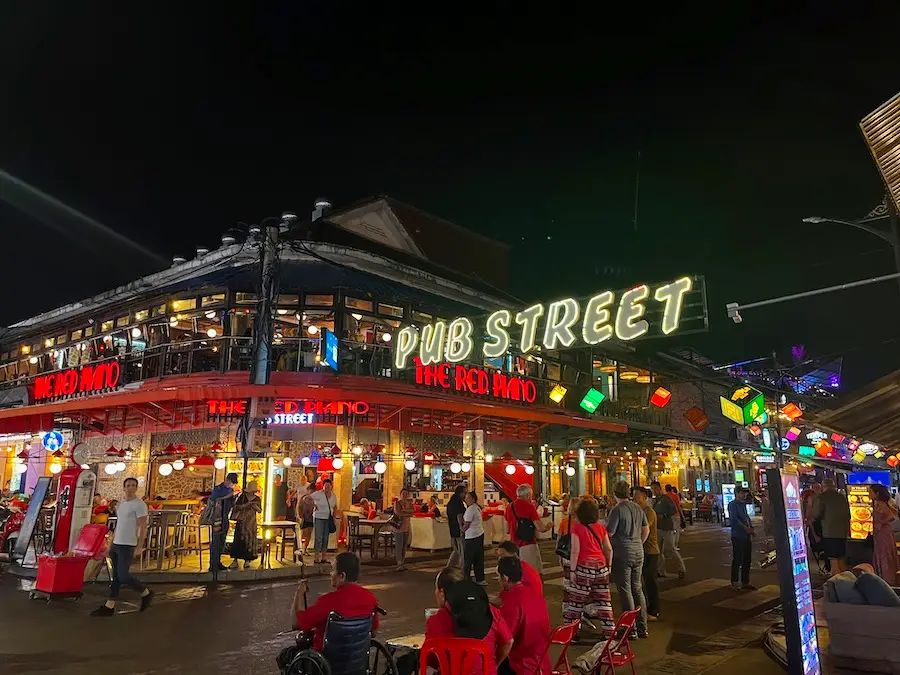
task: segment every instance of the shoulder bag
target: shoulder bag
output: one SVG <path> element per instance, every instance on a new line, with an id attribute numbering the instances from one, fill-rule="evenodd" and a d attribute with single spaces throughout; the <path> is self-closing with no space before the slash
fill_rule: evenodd
<path id="1" fill-rule="evenodd" d="M 328 524 L 328 530 L 329 534 L 334 534 L 337 530 L 336 523 L 333 515 L 330 498 L 327 494 L 326 497 L 326 501 L 328 504 L 329 509 Z"/>
<path id="2" fill-rule="evenodd" d="M 567 517 L 568 525 L 568 531 L 566 534 L 558 536 L 555 552 L 557 556 L 566 560 L 570 560 L 571 548 L 571 516 Z"/>

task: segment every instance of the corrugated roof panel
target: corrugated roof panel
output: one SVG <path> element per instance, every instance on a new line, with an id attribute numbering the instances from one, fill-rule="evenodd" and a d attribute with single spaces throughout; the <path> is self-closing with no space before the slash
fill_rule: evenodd
<path id="1" fill-rule="evenodd" d="M 860 123 L 860 128 L 870 151 L 894 203 L 894 207 L 900 210 L 900 94 L 897 94 L 865 117 Z"/>

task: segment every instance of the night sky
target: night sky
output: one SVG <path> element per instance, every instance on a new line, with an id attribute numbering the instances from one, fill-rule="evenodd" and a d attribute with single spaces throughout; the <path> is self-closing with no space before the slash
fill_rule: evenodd
<path id="1" fill-rule="evenodd" d="M 899 11 L 894 2 L 681 3 L 677 6 L 642 3 L 587 14 L 524 13 L 519 6 L 465 14 L 460 6 L 421 4 L 416 8 L 359 10 L 356 3 L 215 3 L 73 3 L 6 3 L 0 22 L 0 86 L 0 168 L 163 256 L 190 255 L 197 244 L 215 246 L 225 229 L 289 209 L 306 215 L 315 196 L 327 196 L 338 205 L 383 192 L 514 246 L 512 289 L 523 297 L 552 299 L 688 273 L 707 275 L 712 331 L 682 340 L 719 361 L 752 358 L 776 350 L 788 361 L 791 343 L 804 343 L 812 356 L 845 353 L 845 384 L 855 386 L 900 366 L 900 290 L 893 284 L 745 312 L 738 327 L 725 317 L 726 301 L 748 302 L 894 271 L 891 252 L 878 238 L 838 226 L 804 225 L 803 216 L 862 217 L 882 200 L 882 184 L 857 127 L 861 117 L 900 90 Z M 7 323 L 110 288 L 161 267 L 151 259 L 34 199 L 27 208 L 0 202 L 0 218 L 7 236 L 0 273 L 5 293 L 0 322 Z M 632 221 L 639 151 L 640 189 L 637 232 Z"/>

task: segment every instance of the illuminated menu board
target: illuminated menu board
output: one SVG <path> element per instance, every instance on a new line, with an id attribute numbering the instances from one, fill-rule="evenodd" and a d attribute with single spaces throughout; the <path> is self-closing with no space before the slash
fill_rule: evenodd
<path id="1" fill-rule="evenodd" d="M 776 546 L 781 589 L 789 672 L 805 675 L 820 675 L 821 671 L 815 617 L 801 507 L 798 474 L 771 468 L 767 473 L 767 483 L 770 488 L 770 499 L 777 518 L 775 522 Z M 780 486 L 780 490 L 772 489 Z"/>

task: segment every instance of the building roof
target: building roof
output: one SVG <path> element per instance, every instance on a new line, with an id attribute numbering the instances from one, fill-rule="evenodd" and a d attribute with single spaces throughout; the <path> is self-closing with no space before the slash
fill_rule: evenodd
<path id="1" fill-rule="evenodd" d="M 857 437 L 885 446 L 894 448 L 900 445 L 900 369 L 836 401 L 833 406 L 814 415 L 813 420 L 818 423 Z"/>

